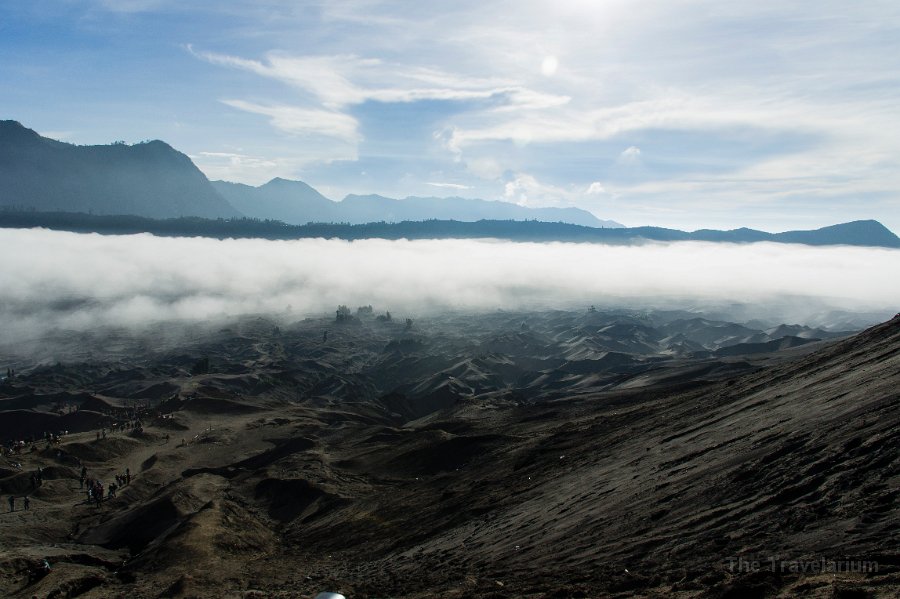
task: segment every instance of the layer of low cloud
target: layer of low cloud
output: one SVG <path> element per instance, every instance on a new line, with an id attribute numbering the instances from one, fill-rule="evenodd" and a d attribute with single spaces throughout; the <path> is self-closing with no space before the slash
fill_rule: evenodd
<path id="1" fill-rule="evenodd" d="M 288 241 L 161 238 L 148 235 L 106 236 L 35 230 L 0 230 L 0 244 L 17 250 L 15 260 L 7 260 L 0 274 L 0 307 L 5 343 L 36 338 L 57 329 L 91 330 L 103 326 L 134 326 L 177 319 L 204 320 L 248 314 L 298 317 L 331 313 L 338 304 L 369 305 L 398 314 L 420 315 L 447 309 L 478 310 L 567 307 L 587 304 L 687 308 L 736 302 L 754 307 L 758 313 L 790 303 L 796 308 L 790 316 L 798 322 L 826 309 L 890 312 L 900 305 L 900 280 L 889 275 L 900 271 L 900 250 L 763 244 L 746 245 L 687 243 L 616 246 L 559 243 L 541 244 L 475 240 L 396 241 L 378 240 L 349 241 L 316 239 Z"/>

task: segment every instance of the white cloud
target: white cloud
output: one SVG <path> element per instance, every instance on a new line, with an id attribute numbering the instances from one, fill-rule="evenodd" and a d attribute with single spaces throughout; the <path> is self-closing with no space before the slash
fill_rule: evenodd
<path id="1" fill-rule="evenodd" d="M 634 164 L 639 162 L 641 155 L 641 151 L 638 147 L 634 146 L 630 146 L 621 152 L 619 158 L 619 162 L 625 164 Z"/>
<path id="2" fill-rule="evenodd" d="M 500 114 L 508 112 L 535 111 L 554 108 L 566 105 L 571 101 L 571 96 L 539 92 L 532 89 L 521 87 L 512 87 L 501 91 L 508 102 L 502 104 L 490 111 L 493 113 Z"/>
<path id="3" fill-rule="evenodd" d="M 576 191 L 542 183 L 535 177 L 527 173 L 516 173 L 513 179 L 504 184 L 504 196 L 505 200 L 524 206 L 533 207 L 554 207 L 572 205 L 573 199 L 579 195 Z"/>
<path id="4" fill-rule="evenodd" d="M 519 172 L 515 174 L 513 178 L 504 184 L 504 200 L 530 207 L 552 207 L 581 206 L 589 211 L 595 209 L 597 196 L 602 196 L 615 199 L 617 195 L 601 182 L 595 181 L 585 187 L 573 185 L 565 187 L 553 185 L 540 181 L 533 175 Z M 589 198 L 594 205 L 586 204 L 579 201 Z M 608 218 L 609 214 L 603 217 Z"/>
<path id="5" fill-rule="evenodd" d="M 602 195 L 607 193 L 607 191 L 603 185 L 599 182 L 595 181 L 590 184 L 586 190 L 586 194 L 591 195 Z"/>
<path id="6" fill-rule="evenodd" d="M 456 183 L 440 182 L 427 182 L 426 184 L 430 186 L 441 188 L 446 188 L 458 190 L 464 190 L 471 189 L 471 186 Z"/>
<path id="7" fill-rule="evenodd" d="M 503 176 L 505 169 L 498 159 L 488 156 L 482 157 L 473 157 L 467 158 L 465 162 L 466 170 L 479 178 L 487 180 L 496 180 Z"/>
<path id="8" fill-rule="evenodd" d="M 510 105 L 527 107 L 556 105 L 567 102 L 566 98 L 526 89 L 509 79 L 466 77 L 432 68 L 390 63 L 374 58 L 364 58 L 354 55 L 336 55 L 294 56 L 279 52 L 267 52 L 264 62 L 216 53 L 195 51 L 191 45 L 187 47 L 194 55 L 213 64 L 245 70 L 288 84 L 311 94 L 326 107 L 337 109 L 371 100 L 383 102 L 406 103 L 424 100 L 469 100 L 486 99 L 496 96 L 507 98 Z"/>
<path id="9" fill-rule="evenodd" d="M 311 126 L 336 127 L 346 135 L 346 125 L 356 119 L 346 112 L 349 107 L 371 101 L 390 103 L 410 103 L 425 100 L 465 101 L 472 100 L 493 100 L 495 105 L 489 110 L 497 113 L 534 112 L 566 105 L 571 100 L 569 96 L 539 91 L 520 84 L 514 78 L 463 76 L 432 67 L 392 63 L 374 58 L 363 58 L 350 54 L 335 55 L 295 56 L 280 52 L 268 52 L 263 61 L 210 52 L 201 52 L 188 45 L 187 49 L 195 56 L 213 64 L 242 70 L 283 82 L 309 95 L 315 108 L 277 106 L 273 107 L 239 100 L 225 101 L 232 106 L 273 117 L 272 124 L 281 130 L 295 132 L 306 130 Z M 457 141 L 451 136 L 443 143 L 453 151 Z M 319 126 L 320 116 L 325 116 Z"/>
<path id="10" fill-rule="evenodd" d="M 664 94 L 655 99 L 632 102 L 611 107 L 584 109 L 563 101 L 561 95 L 554 111 L 513 112 L 512 118 L 496 118 L 483 125 L 469 126 L 462 122 L 453 128 L 448 144 L 454 148 L 461 148 L 483 142 L 506 141 L 533 143 L 579 142 L 594 140 L 607 140 L 631 132 L 657 129 L 672 130 L 688 130 L 714 132 L 735 128 L 764 126 L 768 130 L 781 126 L 794 131 L 812 132 L 817 128 L 800 106 L 792 107 L 785 105 L 777 109 L 761 107 L 759 101 L 694 96 L 668 89 Z M 491 111 L 494 116 L 506 114 L 503 109 Z M 539 108 L 550 108 L 555 105 L 544 105 Z"/>
<path id="11" fill-rule="evenodd" d="M 270 117 L 272 126 L 286 133 L 302 135 L 318 135 L 340 139 L 350 144 L 355 144 L 361 139 L 358 130 L 358 122 L 353 117 L 339 112 L 282 105 L 262 105 L 240 100 L 221 100 L 224 104 L 243 111 Z"/>
<path id="12" fill-rule="evenodd" d="M 259 184 L 268 181 L 277 176 L 289 174 L 294 168 L 276 159 L 231 152 L 200 152 L 189 156 L 205 175 L 212 180 L 218 180 L 239 181 L 250 184 Z"/>
<path id="13" fill-rule="evenodd" d="M 529 195 L 537 185 L 536 180 L 532 176 L 519 174 L 511 181 L 506 182 L 504 186 L 504 198 L 508 201 L 524 206 L 528 206 L 530 200 Z"/>
<path id="14" fill-rule="evenodd" d="M 802 309 L 797 319 L 808 317 L 823 304 L 845 309 L 894 310 L 900 301 L 900 279 L 884 275 L 900 270 L 900 251 L 868 248 L 822 248 L 776 244 L 653 243 L 633 246 L 515 243 L 480 240 L 406 241 L 367 240 L 349 241 L 316 239 L 285 241 L 159 238 L 148 235 L 113 236 L 89 235 L 42 230 L 2 229 L 0 244 L 18 249 L 17 258 L 0 271 L 0 318 L 5 323 L 3 343 L 9 344 L 59 328 L 89 331 L 101 326 L 137 326 L 159 320 L 215 318 L 250 313 L 280 314 L 291 304 L 296 316 L 330 313 L 337 304 L 371 305 L 400 314 L 446 309 L 490 309 L 529 306 L 560 307 L 571 301 L 582 305 L 629 298 L 651 305 L 693 305 L 704 302 L 737 302 L 754 304 L 761 312 L 785 297 L 794 297 Z"/>
<path id="15" fill-rule="evenodd" d="M 270 52 L 264 62 L 228 55 L 206 52 L 196 52 L 189 45 L 189 50 L 197 56 L 213 64 L 249 71 L 262 76 L 278 80 L 310 93 L 325 106 L 336 109 L 352 104 L 360 103 L 366 99 L 365 92 L 347 78 L 354 73 L 369 68 L 377 67 L 381 62 L 373 59 L 365 60 L 352 55 L 291 57 L 282 53 Z"/>

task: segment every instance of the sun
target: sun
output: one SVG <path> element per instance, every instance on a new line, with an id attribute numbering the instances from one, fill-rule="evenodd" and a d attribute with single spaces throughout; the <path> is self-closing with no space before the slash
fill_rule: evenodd
<path id="1" fill-rule="evenodd" d="M 551 76 L 555 74 L 559 66 L 559 62 L 556 56 L 549 55 L 544 58 L 541 65 L 541 71 L 544 76 Z"/>

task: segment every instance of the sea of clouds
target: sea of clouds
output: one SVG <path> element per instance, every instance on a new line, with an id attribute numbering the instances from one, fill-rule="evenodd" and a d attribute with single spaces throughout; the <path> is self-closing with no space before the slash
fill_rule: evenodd
<path id="1" fill-rule="evenodd" d="M 249 314 L 308 316 L 331 314 L 337 305 L 373 305 L 376 309 L 420 315 L 447 309 L 472 310 L 568 307 L 579 305 L 694 308 L 706 304 L 751 306 L 760 314 L 790 305 L 790 314 L 773 315 L 799 322 L 825 310 L 894 314 L 900 305 L 900 250 L 851 247 L 816 247 L 772 243 L 724 244 L 693 242 L 610 245 L 571 243 L 519 243 L 491 240 L 336 240 L 314 239 L 279 241 L 253 239 L 163 238 L 146 234 L 113 236 L 30 229 L 0 229 L 0 246 L 6 249 L 0 276 L 0 314 L 5 342 L 36 338 L 52 330 L 86 330 L 100 326 L 140 326 L 145 323 L 184 319 L 200 320 Z"/>

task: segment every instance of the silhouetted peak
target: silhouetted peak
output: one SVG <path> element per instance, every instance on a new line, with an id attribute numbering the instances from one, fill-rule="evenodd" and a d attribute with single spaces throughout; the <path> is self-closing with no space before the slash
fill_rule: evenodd
<path id="1" fill-rule="evenodd" d="M 177 151 L 171 145 L 161 140 L 155 139 L 135 144 L 131 147 L 137 148 L 156 153 L 166 153 L 171 152 L 181 154 L 181 152 Z"/>
<path id="2" fill-rule="evenodd" d="M 144 145 L 150 147 L 159 147 L 163 148 L 174 149 L 169 144 L 161 140 L 157 139 L 152 139 L 154 140 L 149 140 L 138 145 Z"/>
<path id="3" fill-rule="evenodd" d="M 308 185 L 301 181 L 287 179 L 279 177 L 275 177 L 260 187 L 265 188 L 280 188 L 303 187 L 308 187 Z"/>
<path id="4" fill-rule="evenodd" d="M 303 190 L 314 189 L 303 181 L 287 179 L 279 177 L 276 177 L 259 187 L 261 188 L 272 189 L 305 189 Z"/>
<path id="5" fill-rule="evenodd" d="M 792 231 L 775 235 L 785 240 L 804 243 L 809 241 L 809 237 L 817 237 L 819 245 L 823 241 L 835 245 L 843 244 L 894 247 L 900 247 L 900 238 L 878 221 L 869 219 L 849 222 L 825 227 L 812 231 Z"/>
<path id="6" fill-rule="evenodd" d="M 860 220 L 834 225 L 831 227 L 835 229 L 860 230 L 868 230 L 891 231 L 877 220 L 871 219 L 864 220 Z"/>
<path id="7" fill-rule="evenodd" d="M 121 141 L 102 145 L 75 145 L 44 137 L 15 121 L 0 121 L 0 155 L 5 168 L 0 170 L 0 206 L 16 202 L 24 207 L 47 211 L 59 210 L 93 212 L 99 214 L 133 214 L 156 218 L 184 216 L 219 217 L 237 216 L 238 212 L 219 196 L 189 157 L 157 139 L 131 145 Z"/>
<path id="8" fill-rule="evenodd" d="M 834 230 L 843 231 L 849 234 L 857 234 L 876 235 L 883 238 L 888 238 L 899 241 L 900 239 L 894 232 L 878 221 L 873 219 L 854 221 L 834 226 Z"/>
<path id="9" fill-rule="evenodd" d="M 27 129 L 20 122 L 13 120 L 0 120 L 0 131 L 8 129 Z"/>
<path id="10" fill-rule="evenodd" d="M 187 155 L 177 150 L 167 143 L 160 140 L 152 140 L 131 145 L 114 144 L 110 147 L 122 147 L 121 156 L 144 161 L 148 164 L 162 164 L 174 167 L 184 168 L 191 172 L 200 172 Z"/>
<path id="11" fill-rule="evenodd" d="M 18 138 L 23 139 L 33 139 L 40 138 L 39 134 L 33 130 L 26 127 L 17 121 L 13 120 L 0 120 L 0 137 L 7 139 L 14 139 Z"/>

